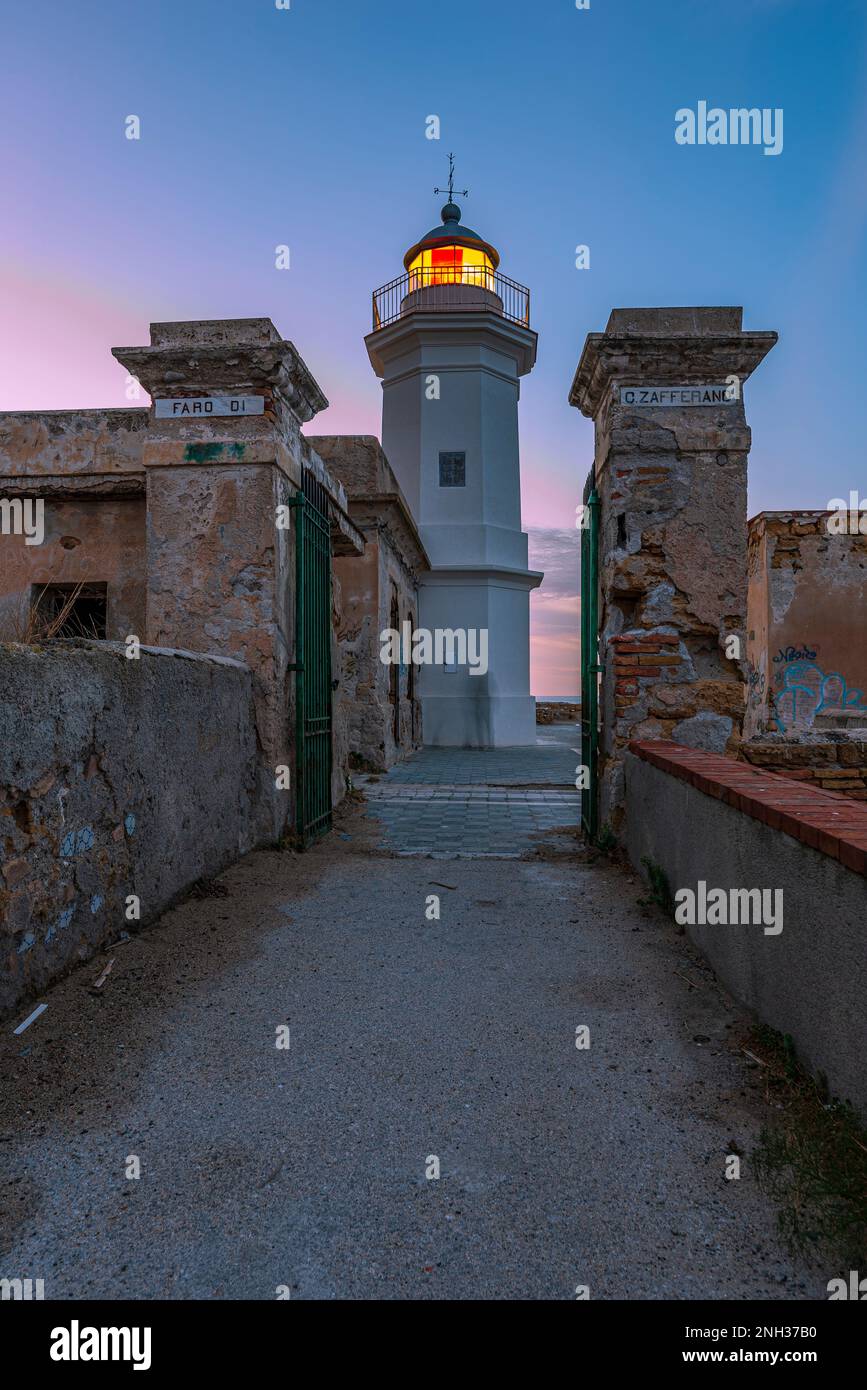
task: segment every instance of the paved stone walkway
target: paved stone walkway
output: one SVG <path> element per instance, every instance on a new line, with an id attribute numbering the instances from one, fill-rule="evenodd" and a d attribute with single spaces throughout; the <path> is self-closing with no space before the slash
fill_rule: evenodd
<path id="1" fill-rule="evenodd" d="M 564 724 L 541 730 L 536 746 L 480 750 L 425 748 L 381 777 L 355 778 L 385 830 L 386 842 L 397 854 L 442 857 L 519 857 L 534 849 L 542 835 L 553 830 L 577 826 L 580 819 L 580 797 L 574 786 L 579 732 L 577 726 Z"/>
<path id="2" fill-rule="evenodd" d="M 425 747 L 390 770 L 385 779 L 392 785 L 441 785 L 534 786 L 545 785 L 574 788 L 581 732 L 576 724 L 564 724 L 538 728 L 536 743 L 532 746 L 489 749 L 470 749 Z"/>

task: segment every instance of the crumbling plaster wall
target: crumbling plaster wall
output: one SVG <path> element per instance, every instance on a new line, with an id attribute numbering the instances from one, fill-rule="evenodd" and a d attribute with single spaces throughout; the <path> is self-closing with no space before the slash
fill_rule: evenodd
<path id="1" fill-rule="evenodd" d="M 293 488 L 284 474 L 269 464 L 228 464 L 220 467 L 161 467 L 148 470 L 147 549 L 148 556 L 147 639 L 151 645 L 214 653 L 246 663 L 252 673 L 258 735 L 263 760 L 262 785 L 274 801 L 274 832 L 282 832 L 286 809 L 285 796 L 275 786 L 278 766 L 292 766 L 294 738 L 294 689 L 289 677 L 294 616 L 289 586 L 294 590 L 294 530 L 275 527 L 276 507 L 290 500 Z"/>
<path id="2" fill-rule="evenodd" d="M 418 622 L 418 574 L 429 565 L 412 517 L 378 439 L 372 436 L 312 436 L 309 442 L 345 490 L 349 514 L 365 537 L 364 554 L 334 558 L 337 648 L 334 665 L 339 682 L 335 711 L 335 749 L 346 747 L 353 768 L 383 771 L 421 745 L 422 734 L 421 704 L 418 695 L 418 672 L 402 661 L 397 671 L 399 739 L 395 740 L 390 666 L 381 660 L 381 634 L 392 626 L 394 602 L 397 606 L 398 627 L 408 620 L 414 629 Z"/>
<path id="3" fill-rule="evenodd" d="M 25 629 L 33 585 L 49 583 L 104 582 L 108 585 L 107 637 L 120 639 L 129 633 L 144 634 L 144 486 L 142 452 L 151 412 L 146 408 L 0 413 L 0 497 L 43 500 L 45 535 L 41 545 L 24 545 L 24 537 L 0 535 L 0 640 L 15 640 Z"/>
<path id="4" fill-rule="evenodd" d="M 0 475 L 25 476 L 63 474 L 135 472 L 140 470 L 143 437 L 149 426 L 150 412 L 147 407 L 129 409 L 110 409 L 0 413 Z"/>
<path id="5" fill-rule="evenodd" d="M 53 496 L 40 490 L 44 505 L 44 537 L 40 545 L 26 545 L 24 536 L 0 536 L 0 640 L 12 641 L 24 637 L 34 589 L 50 584 L 103 583 L 107 584 L 106 638 L 121 641 L 130 633 L 144 637 L 146 575 L 144 482 L 136 496 L 114 495 L 111 491 L 97 490 L 75 495 Z M 11 489 L 0 480 L 0 495 L 11 495 Z"/>
<path id="6" fill-rule="evenodd" d="M 342 484 L 348 497 L 375 494 L 400 493 L 399 486 L 379 441 L 375 436 L 356 436 L 348 435 L 326 436 L 312 435 L 306 440 Z"/>
<path id="7" fill-rule="evenodd" d="M 708 410 L 657 409 L 652 416 L 612 402 L 597 438 L 597 486 L 600 498 L 600 650 L 603 656 L 600 818 L 618 828 L 624 808 L 623 756 L 631 738 L 667 739 L 716 752 L 737 752 L 744 710 L 744 687 L 740 663 L 725 656 L 725 639 L 733 635 L 744 641 L 746 625 L 746 467 L 749 439 L 741 402 L 720 407 L 717 418 Z"/>
<path id="8" fill-rule="evenodd" d="M 825 728 L 867 727 L 867 644 L 864 640 L 864 605 L 867 594 L 867 535 L 830 533 L 831 511 L 760 513 L 749 524 L 748 656 L 750 692 L 745 730 L 747 737 L 759 737 L 768 732 L 796 737 Z"/>
<path id="9" fill-rule="evenodd" d="M 411 671 L 409 663 L 401 663 L 397 669 L 400 742 L 394 739 L 393 706 L 390 696 L 391 666 L 381 660 L 381 634 L 392 626 L 392 601 L 396 597 L 400 624 L 408 620 L 414 627 L 418 620 L 417 586 L 383 531 L 370 531 L 363 557 L 336 557 L 334 561 L 335 584 L 338 595 L 337 635 L 339 690 L 334 722 L 344 727 L 350 766 L 360 770 L 384 771 L 421 745 L 421 713 L 416 672 Z"/>
<path id="10" fill-rule="evenodd" d="M 625 816 L 624 755 L 631 739 L 669 739 L 691 747 L 735 755 L 741 738 L 745 703 L 744 669 L 747 597 L 747 463 L 751 440 L 744 409 L 743 385 L 776 341 L 776 334 L 743 331 L 739 306 L 613 309 L 604 333 L 588 335 L 569 398 L 595 423 L 594 472 L 599 501 L 599 660 L 602 667 L 599 820 L 619 832 Z M 721 397 L 691 404 L 689 391 L 712 386 Z M 734 636 L 740 642 L 740 656 L 726 654 L 727 641 Z M 676 404 L 670 392 L 683 393 Z"/>
<path id="11" fill-rule="evenodd" d="M 258 769 L 251 672 L 237 661 L 143 648 L 139 660 L 127 659 L 122 644 L 70 641 L 36 647 L 0 646 L 0 1011 L 10 1010 L 125 931 L 151 920 L 196 880 L 213 876 L 259 842 Z M 126 918 L 126 902 L 131 894 L 140 898 L 140 924 Z"/>
<path id="12" fill-rule="evenodd" d="M 367 543 L 364 555 L 358 558 L 338 557 L 333 562 L 335 598 L 335 675 L 338 680 L 334 725 L 348 761 L 359 769 L 385 770 L 387 765 L 383 727 L 386 719 L 387 669 L 377 660 L 380 613 L 380 560 L 378 543 L 374 540 Z"/>
<path id="13" fill-rule="evenodd" d="M 122 638 L 132 633 L 148 644 L 241 659 L 252 671 L 256 739 L 260 756 L 256 804 L 262 833 L 275 840 L 286 830 L 294 799 L 275 785 L 287 765 L 295 783 L 295 637 L 295 525 L 278 522 L 278 509 L 292 501 L 308 468 L 327 490 L 333 553 L 362 554 L 365 539 L 348 516 L 345 490 L 302 435 L 300 427 L 328 403 L 298 353 L 267 318 L 151 324 L 149 345 L 113 349 L 113 354 L 153 398 L 227 394 L 262 395 L 264 407 L 261 415 L 160 418 L 149 408 L 115 411 L 22 412 L 0 416 L 0 493 L 44 497 L 48 529 L 43 556 L 16 536 L 0 538 L 0 622 L 5 613 L 13 636 L 31 586 L 45 572 L 52 583 L 82 580 L 108 583 L 108 638 Z M 334 800 L 344 795 L 349 758 L 338 720 L 334 751 Z"/>
<path id="14" fill-rule="evenodd" d="M 380 601 L 381 631 L 391 626 L 392 600 L 396 600 L 400 622 L 399 631 L 403 633 L 403 623 L 409 623 L 411 631 L 417 626 L 419 618 L 417 579 L 407 568 L 397 550 L 390 544 L 386 533 L 380 544 Z M 385 742 L 387 766 L 403 758 L 422 744 L 422 720 L 421 705 L 418 695 L 418 669 L 409 662 L 401 661 L 398 670 L 399 741 L 395 742 L 392 719 L 387 722 Z M 380 660 L 381 642 L 377 640 L 373 654 L 388 683 L 389 667 Z"/>

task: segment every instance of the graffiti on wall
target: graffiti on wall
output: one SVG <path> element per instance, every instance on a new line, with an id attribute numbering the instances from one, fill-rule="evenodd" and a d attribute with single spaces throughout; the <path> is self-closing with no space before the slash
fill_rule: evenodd
<path id="1" fill-rule="evenodd" d="M 766 686 L 766 674 L 761 664 L 757 666 L 753 661 L 747 658 L 745 663 L 748 689 L 748 703 L 751 708 L 758 709 L 764 706 Z"/>
<path id="2" fill-rule="evenodd" d="M 845 677 L 839 672 L 825 672 L 815 660 L 816 652 L 806 646 L 781 648 L 774 661 L 778 666 L 775 676 L 773 702 L 773 715 L 778 731 L 785 733 L 795 733 L 811 729 L 818 714 L 830 711 L 857 710 L 867 714 L 867 707 L 861 690 L 849 687 Z"/>
<path id="3" fill-rule="evenodd" d="M 777 654 L 773 659 L 774 664 L 787 663 L 794 661 L 815 661 L 817 652 L 805 646 L 799 647 L 790 646 L 785 648 L 781 648 Z"/>

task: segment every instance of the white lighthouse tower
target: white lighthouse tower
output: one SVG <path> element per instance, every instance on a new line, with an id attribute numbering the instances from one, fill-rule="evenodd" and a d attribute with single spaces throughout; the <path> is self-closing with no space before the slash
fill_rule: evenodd
<path id="1" fill-rule="evenodd" d="M 529 595 L 544 576 L 528 569 L 527 536 L 521 529 L 518 417 L 519 381 L 535 364 L 537 335 L 529 326 L 529 291 L 498 273 L 499 255 L 492 245 L 461 223 L 461 211 L 454 201 L 451 169 L 448 201 L 442 209 L 442 223 L 410 248 L 404 259 L 406 273 L 374 293 L 374 329 L 365 340 L 371 362 L 383 385 L 382 444 L 416 521 L 431 563 L 420 593 L 418 626 L 432 632 L 470 632 L 483 650 L 478 634 L 487 635 L 487 665 L 444 661 L 420 667 L 419 680 L 425 744 L 485 747 L 535 743 L 535 704 L 529 686 Z"/>

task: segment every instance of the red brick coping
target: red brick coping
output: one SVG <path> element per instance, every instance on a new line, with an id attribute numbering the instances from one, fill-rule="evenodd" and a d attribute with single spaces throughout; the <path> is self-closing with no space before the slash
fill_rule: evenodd
<path id="1" fill-rule="evenodd" d="M 673 742 L 636 740 L 629 743 L 630 751 L 653 766 L 686 782 L 697 789 L 837 860 L 850 870 L 867 875 L 867 806 L 837 793 L 798 783 L 777 774 L 758 770 L 723 756 L 688 748 Z"/>

